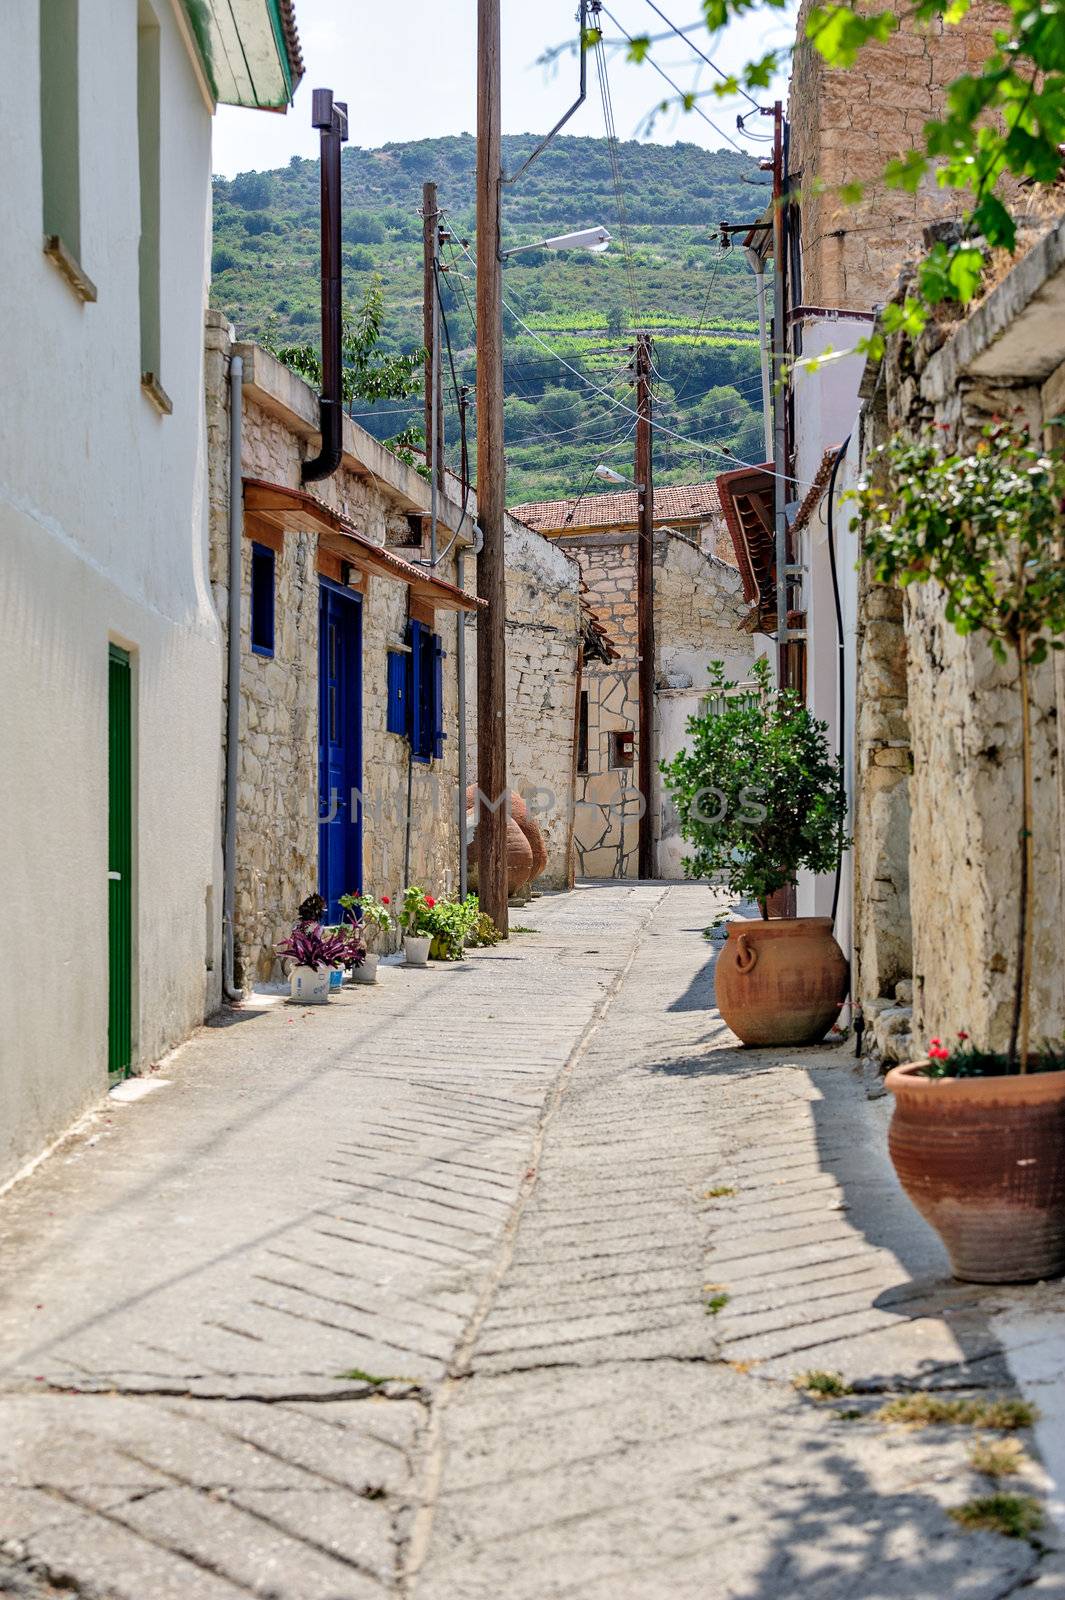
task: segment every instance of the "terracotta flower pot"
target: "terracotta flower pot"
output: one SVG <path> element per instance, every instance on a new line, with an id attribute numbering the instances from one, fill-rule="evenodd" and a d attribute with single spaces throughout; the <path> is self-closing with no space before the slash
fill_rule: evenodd
<path id="1" fill-rule="evenodd" d="M 745 1045 L 804 1045 L 819 1042 L 837 1020 L 846 994 L 848 969 L 843 953 L 832 935 L 832 919 L 825 917 L 730 921 L 727 940 L 718 957 L 714 975 L 717 1005 L 724 1020 Z"/>
<path id="2" fill-rule="evenodd" d="M 548 853 L 539 824 L 530 814 L 526 803 L 515 791 L 510 796 L 511 814 L 529 844 L 533 859 L 532 870 L 526 884 L 530 884 L 544 872 L 548 861 Z"/>
<path id="3" fill-rule="evenodd" d="M 905 1194 L 944 1241 L 955 1277 L 978 1283 L 1027 1282 L 1059 1276 L 1065 1269 L 1065 1071 L 969 1079 L 929 1079 L 922 1074 L 927 1062 L 915 1062 L 892 1069 L 885 1082 L 895 1099 L 888 1149 Z"/>

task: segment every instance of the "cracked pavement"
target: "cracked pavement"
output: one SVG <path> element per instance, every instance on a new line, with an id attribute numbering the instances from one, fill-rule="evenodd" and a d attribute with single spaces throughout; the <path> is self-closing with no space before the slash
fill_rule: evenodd
<path id="1" fill-rule="evenodd" d="M 387 968 L 378 987 L 349 990 L 327 1008 L 270 1007 L 229 1013 L 166 1063 L 167 1088 L 127 1106 L 109 1102 L 0 1204 L 0 1593 L 110 1600 L 350 1600 L 395 1595 L 417 1600 L 919 1600 L 1065 1596 L 1057 1552 L 955 1524 L 947 1512 L 992 1487 L 967 1464 L 973 1434 L 957 1427 L 913 1431 L 873 1420 L 878 1397 L 923 1387 L 1003 1393 L 1015 1388 L 993 1324 L 1009 1293 L 954 1284 L 939 1246 L 898 1192 L 884 1152 L 887 1103 L 867 1100 L 863 1076 L 845 1049 L 775 1053 L 740 1050 L 713 1008 L 712 955 L 699 933 L 714 909 L 705 887 L 609 883 L 539 900 L 521 916 L 541 931 L 428 972 Z M 792 1383 L 808 1369 L 842 1373 L 855 1398 L 816 1403 Z M 1029 1462 L 1008 1487 L 1041 1496 L 1048 1486 L 1032 1439 L 1023 1434 Z"/>

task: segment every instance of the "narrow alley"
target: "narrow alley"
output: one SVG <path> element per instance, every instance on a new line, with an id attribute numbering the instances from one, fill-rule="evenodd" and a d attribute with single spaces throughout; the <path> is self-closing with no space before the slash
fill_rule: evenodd
<path id="1" fill-rule="evenodd" d="M 787 1600 L 882 1600 L 1065 1594 L 1056 1560 L 1027 1541 L 959 1527 L 947 1513 L 978 1491 L 968 1429 L 899 1427 L 877 1413 L 911 1389 L 1015 1394 L 994 1321 L 1011 1292 L 954 1283 L 937 1240 L 905 1203 L 883 1151 L 887 1107 L 847 1045 L 782 1054 L 739 1049 L 712 1006 L 711 899 L 705 887 L 612 882 L 540 899 L 522 914 L 536 931 L 423 972 L 391 964 L 375 988 L 345 990 L 330 1007 L 267 1006 L 224 1013 L 161 1067 L 158 1092 L 107 1103 L 7 1196 L 0 1218 L 4 1295 L 0 1326 L 0 1591 L 113 1600 L 350 1600 L 397 1595 L 420 1600 Z M 837 1373 L 843 1400 L 801 1393 L 798 1377 Z M 1029 1460 L 1021 1470 L 1039 1495 L 1043 1472 Z"/>

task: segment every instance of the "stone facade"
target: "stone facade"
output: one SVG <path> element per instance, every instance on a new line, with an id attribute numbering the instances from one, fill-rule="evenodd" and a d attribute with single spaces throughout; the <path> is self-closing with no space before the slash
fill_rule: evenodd
<path id="1" fill-rule="evenodd" d="M 638 833 L 643 801 L 639 791 L 639 714 L 635 528 L 616 525 L 567 533 L 556 527 L 553 537 L 578 564 L 587 602 L 606 629 L 617 656 L 609 662 L 587 661 L 580 681 L 587 729 L 585 766 L 577 769 L 573 836 L 576 872 L 588 878 L 635 878 L 638 874 Z M 654 565 L 656 650 L 655 787 L 651 799 L 659 876 L 681 877 L 683 852 L 675 817 L 657 778 L 657 760 L 670 758 L 684 744 L 687 717 L 700 709 L 709 662 L 722 658 L 730 674 L 743 678 L 755 655 L 752 639 L 738 627 L 746 613 L 738 570 L 709 551 L 718 546 L 718 520 L 708 520 L 705 528 L 693 528 L 690 536 L 658 528 L 655 535 Z M 543 531 L 551 538 L 550 514 L 543 504 L 537 509 Z"/>
<path id="2" fill-rule="evenodd" d="M 572 848 L 574 809 L 574 726 L 580 632 L 579 568 L 566 554 L 510 516 L 504 524 L 507 607 L 507 733 L 509 783 L 525 800 L 542 831 L 549 861 L 536 885 L 556 889 L 571 887 L 573 874 Z M 477 696 L 476 691 L 476 617 L 467 621 L 468 781 L 476 783 Z"/>
<path id="3" fill-rule="evenodd" d="M 965 1028 L 979 1045 L 1002 1049 L 1008 1036 L 1016 939 L 1021 727 L 1015 665 L 998 665 L 980 636 L 962 638 L 945 619 L 941 593 L 932 585 L 913 585 L 902 600 L 868 589 L 859 709 L 859 823 L 860 997 L 868 1013 L 892 1007 L 906 951 L 900 924 L 907 890 L 912 934 L 913 1028 L 916 1044 Z M 958 323 L 933 326 L 915 346 L 891 340 L 868 411 L 866 457 L 890 433 L 935 425 L 948 449 L 967 446 L 990 416 L 1016 415 L 1038 436 L 1060 413 L 1065 391 L 1065 221 L 1052 228 L 973 313 Z M 1035 770 L 1033 1039 L 1057 1038 L 1065 1031 L 1065 973 L 1061 959 L 1065 817 L 1062 769 L 1065 675 L 1050 662 L 1033 670 L 1031 695 Z M 890 777 L 909 791 L 908 873 L 893 835 Z M 868 890 L 882 881 L 891 888 L 882 898 Z"/>
<path id="4" fill-rule="evenodd" d="M 813 0 L 803 0 L 799 13 L 789 103 L 791 133 L 790 166 L 801 192 L 803 304 L 866 310 L 888 298 L 904 261 L 911 255 L 926 221 L 960 213 L 963 198 L 938 188 L 932 175 L 913 193 L 886 187 L 881 176 L 887 161 L 914 148 L 927 121 L 942 114 L 946 84 L 963 72 L 978 72 L 993 47 L 993 30 L 1001 24 L 1002 10 L 986 0 L 977 0 L 963 21 L 946 27 L 940 18 L 923 27 L 905 18 L 887 43 L 866 45 L 850 69 L 830 69 L 804 35 Z M 855 205 L 846 204 L 839 196 L 840 185 L 855 182 L 864 184 L 863 198 Z"/>
<path id="5" fill-rule="evenodd" d="M 251 983 L 279 976 L 273 946 L 290 928 L 300 901 L 318 886 L 318 599 L 320 573 L 334 575 L 314 529 L 285 533 L 275 554 L 275 655 L 263 658 L 250 649 L 250 537 L 243 540 L 242 662 L 235 930 L 238 982 Z M 318 402 L 308 387 L 261 349 L 233 343 L 225 322 L 212 312 L 208 321 L 207 396 L 210 492 L 210 575 L 218 615 L 226 621 L 229 496 L 229 355 L 241 353 L 245 365 L 242 474 L 296 489 L 313 434 Z M 358 580 L 362 601 L 363 886 L 379 895 L 401 893 L 407 823 L 408 744 L 403 736 L 386 731 L 387 651 L 404 648 L 409 594 L 404 583 L 373 574 Z M 410 834 L 411 879 L 439 892 L 457 885 L 459 838 L 457 771 L 456 613 L 437 610 L 433 629 L 445 640 L 444 720 L 447 731 L 443 758 L 426 767 L 413 764 Z M 333 478 L 312 486 L 316 495 L 379 544 L 410 539 L 409 515 L 425 510 L 429 486 L 346 421 L 343 463 Z M 438 568 L 439 576 L 455 581 L 455 553 Z"/>

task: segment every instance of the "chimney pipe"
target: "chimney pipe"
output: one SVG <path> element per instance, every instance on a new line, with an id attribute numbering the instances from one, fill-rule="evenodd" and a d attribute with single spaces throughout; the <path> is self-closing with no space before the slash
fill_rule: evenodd
<path id="1" fill-rule="evenodd" d="M 303 463 L 301 477 L 304 483 L 332 476 L 339 465 L 342 453 L 343 399 L 342 387 L 341 216 L 341 144 L 348 139 L 347 105 L 334 100 L 330 89 L 314 89 L 312 101 L 312 125 L 320 130 L 321 236 L 321 336 L 323 381 L 320 399 L 320 455 Z"/>

